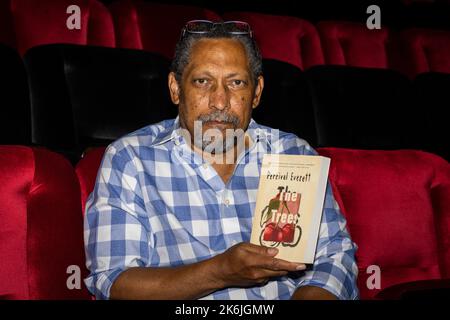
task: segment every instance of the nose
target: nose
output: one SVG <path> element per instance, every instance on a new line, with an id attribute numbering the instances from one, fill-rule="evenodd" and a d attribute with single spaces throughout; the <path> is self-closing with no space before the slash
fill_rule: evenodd
<path id="1" fill-rule="evenodd" d="M 229 107 L 229 91 L 228 89 L 225 85 L 219 84 L 215 86 L 211 92 L 209 100 L 209 104 L 210 108 L 214 108 L 219 110 L 223 110 Z"/>

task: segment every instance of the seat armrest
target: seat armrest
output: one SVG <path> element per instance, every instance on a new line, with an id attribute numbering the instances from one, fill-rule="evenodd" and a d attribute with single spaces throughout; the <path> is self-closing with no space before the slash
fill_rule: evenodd
<path id="1" fill-rule="evenodd" d="M 377 299 L 388 300 L 415 300 L 424 299 L 428 300 L 433 299 L 444 299 L 445 297 L 450 298 L 450 279 L 434 279 L 432 280 L 425 280 L 402 283 L 391 286 L 386 288 L 379 292 L 376 296 Z"/>

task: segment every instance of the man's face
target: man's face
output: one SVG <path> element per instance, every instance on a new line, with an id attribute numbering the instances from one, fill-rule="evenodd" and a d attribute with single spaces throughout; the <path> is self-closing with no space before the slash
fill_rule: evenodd
<path id="1" fill-rule="evenodd" d="M 263 87 L 263 77 L 252 81 L 248 60 L 244 46 L 237 40 L 222 38 L 220 39 L 202 39 L 196 42 L 191 49 L 190 60 L 183 73 L 181 83 L 177 83 L 173 72 L 169 76 L 169 84 L 172 100 L 175 104 L 179 104 L 180 125 L 188 130 L 192 138 L 194 138 L 194 121 L 201 121 L 202 136 L 208 129 L 217 129 L 225 141 L 225 130 L 230 129 L 239 129 L 246 130 L 250 121 L 252 109 L 258 105 Z"/>

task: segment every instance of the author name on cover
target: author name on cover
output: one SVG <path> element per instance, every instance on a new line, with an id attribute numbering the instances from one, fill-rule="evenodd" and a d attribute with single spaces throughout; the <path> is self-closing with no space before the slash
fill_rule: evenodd
<path id="1" fill-rule="evenodd" d="M 303 175 L 299 175 L 293 172 L 279 173 L 272 174 L 270 171 L 268 171 L 266 177 L 269 180 L 278 180 L 291 181 L 306 182 L 310 182 L 311 178 L 311 174 L 307 173 Z"/>

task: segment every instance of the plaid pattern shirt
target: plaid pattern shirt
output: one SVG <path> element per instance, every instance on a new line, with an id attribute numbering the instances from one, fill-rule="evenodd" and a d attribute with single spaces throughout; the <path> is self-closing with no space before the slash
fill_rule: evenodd
<path id="1" fill-rule="evenodd" d="M 107 149 L 98 173 L 94 191 L 89 196 L 86 207 L 84 236 L 87 264 L 90 274 L 85 280 L 88 289 L 99 299 L 108 299 L 112 284 L 121 272 L 131 267 L 163 267 L 185 265 L 205 260 L 225 251 L 236 243 L 249 242 L 263 153 L 269 152 L 283 154 L 298 154 L 313 155 L 317 154 L 306 142 L 294 135 L 262 126 L 251 120 L 246 133 L 252 143 L 238 158 L 234 173 L 226 184 L 209 164 L 187 144 L 180 132 L 179 122 L 177 118 L 145 127 L 114 142 Z M 309 285 L 322 287 L 342 299 L 358 299 L 356 280 L 358 271 L 354 257 L 357 246 L 352 242 L 346 229 L 346 222 L 339 210 L 328 182 L 316 253 L 315 262 L 304 271 L 273 279 L 263 286 L 247 288 L 228 288 L 216 291 L 202 298 L 205 299 L 289 299 L 298 287 Z"/>

